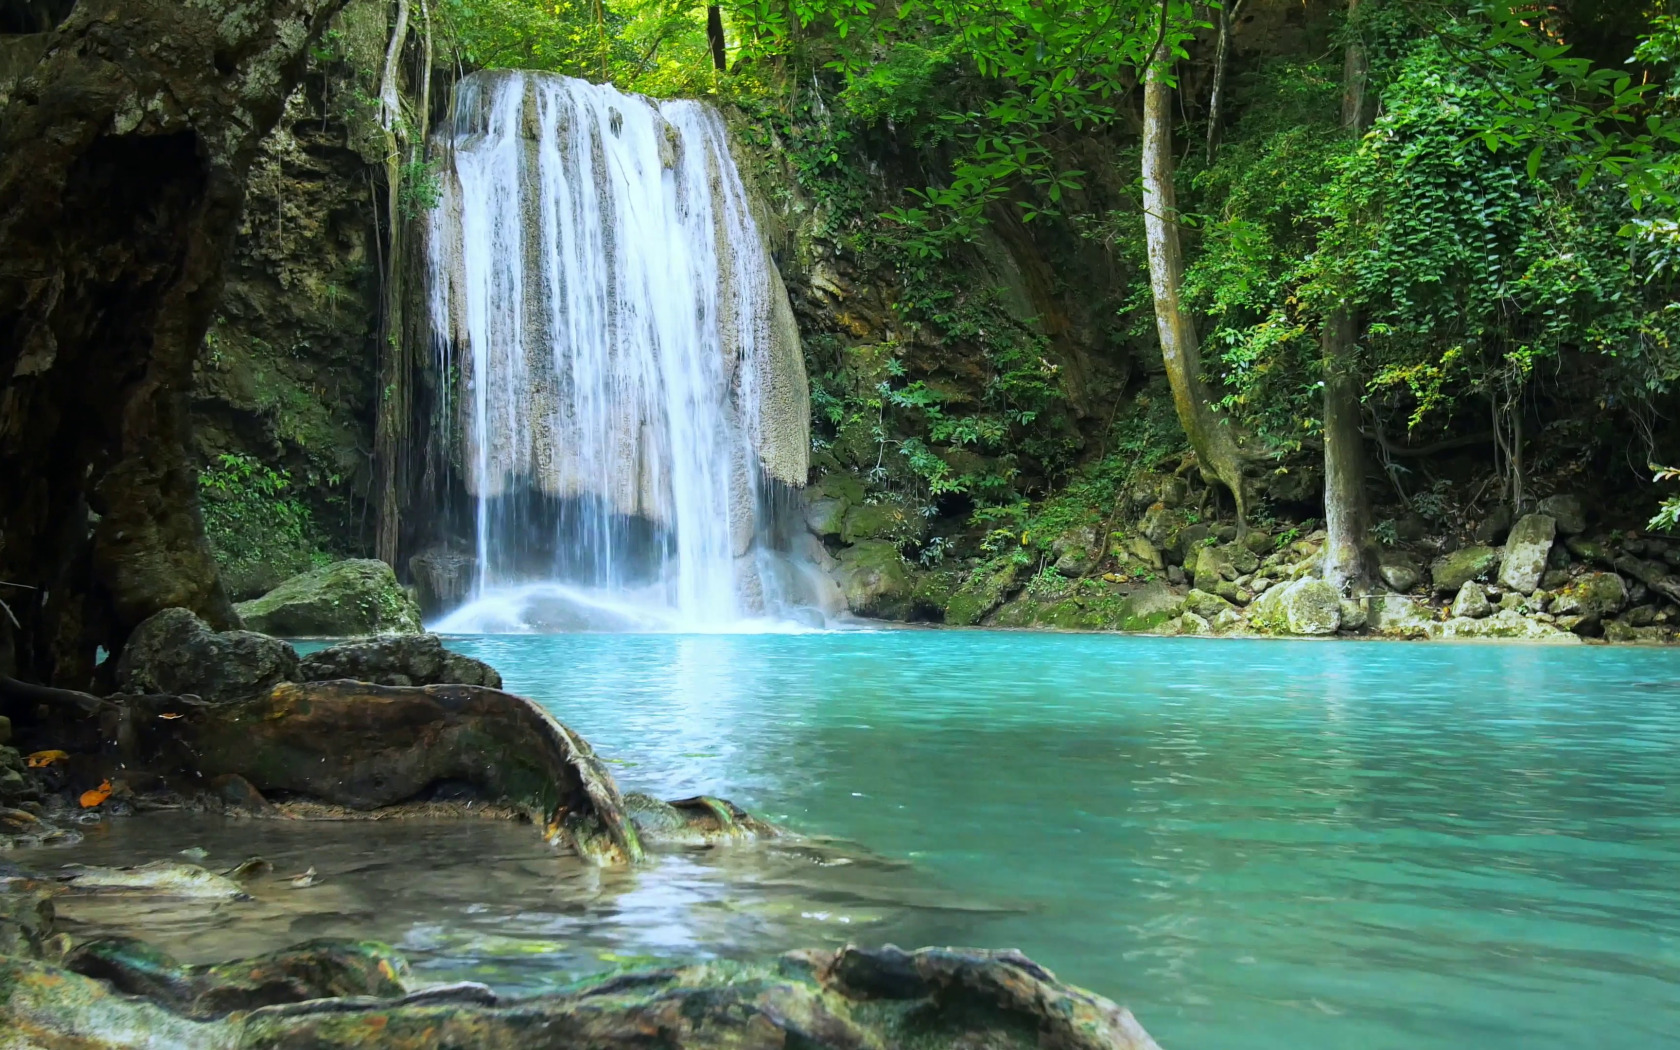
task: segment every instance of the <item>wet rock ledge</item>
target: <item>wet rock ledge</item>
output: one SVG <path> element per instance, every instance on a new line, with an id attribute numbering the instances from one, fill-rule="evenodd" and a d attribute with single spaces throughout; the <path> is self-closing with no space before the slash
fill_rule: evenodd
<path id="1" fill-rule="evenodd" d="M 139 625 L 118 660 L 119 693 L 103 697 L 0 680 L 0 693 L 10 708 L 31 713 L 16 728 L 22 748 L 0 747 L 0 845 L 40 845 L 73 838 L 77 824 L 151 808 L 206 808 L 254 818 L 387 819 L 409 816 L 488 816 L 529 820 L 553 844 L 600 864 L 638 863 L 649 844 L 689 845 L 775 835 L 778 830 L 725 800 L 702 797 L 665 801 L 622 793 L 588 743 L 535 703 L 501 690 L 500 676 L 486 664 L 447 651 L 435 636 L 396 636 L 335 646 L 301 660 L 285 641 L 247 631 L 215 632 L 187 610 L 171 608 Z"/>
<path id="2" fill-rule="evenodd" d="M 507 1000 L 480 984 L 418 985 L 405 961 L 384 944 L 317 939 L 264 957 L 188 967 L 138 940 L 110 938 L 73 945 L 53 930 L 51 881 L 0 872 L 0 1045 L 115 1050 L 160 1046 L 233 1050 L 336 1047 L 481 1050 L 587 1050 L 657 1046 L 669 1050 L 758 1050 L 916 1047 L 943 1050 L 1159 1050 L 1129 1012 L 1100 997 L 1070 986 L 1019 953 L 955 949 L 844 948 L 793 952 L 758 964 L 724 962 L 612 974 L 562 994 Z"/>

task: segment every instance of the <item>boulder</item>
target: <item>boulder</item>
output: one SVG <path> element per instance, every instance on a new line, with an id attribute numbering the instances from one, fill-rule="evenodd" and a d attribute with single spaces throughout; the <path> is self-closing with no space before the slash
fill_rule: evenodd
<path id="1" fill-rule="evenodd" d="M 1464 582 L 1451 606 L 1452 616 L 1458 618 L 1480 618 L 1492 614 L 1493 607 L 1488 598 L 1485 588 L 1474 580 Z"/>
<path id="2" fill-rule="evenodd" d="M 186 608 L 165 609 L 146 619 L 133 631 L 119 656 L 116 669 L 119 688 L 128 693 L 194 694 L 210 702 L 227 702 L 265 694 L 276 684 L 297 679 L 300 660 L 291 646 L 282 640 L 249 631 L 216 632 Z"/>
<path id="3" fill-rule="evenodd" d="M 841 551 L 835 575 L 850 611 L 861 616 L 884 619 L 908 620 L 914 611 L 915 580 L 893 542 L 877 540 L 860 542 Z"/>
<path id="4" fill-rule="evenodd" d="M 1233 542 L 1198 548 L 1193 552 L 1197 560 L 1192 564 L 1186 555 L 1186 565 L 1199 589 L 1210 591 L 1216 590 L 1220 579 L 1234 581 L 1238 576 L 1253 572 L 1258 568 L 1259 559 L 1250 549 Z"/>
<path id="5" fill-rule="evenodd" d="M 1587 522 L 1584 506 L 1579 498 L 1571 494 L 1555 494 L 1540 501 L 1536 509 L 1538 513 L 1552 517 L 1556 524 L 1557 533 L 1565 537 L 1577 535 L 1585 531 Z"/>
<path id="6" fill-rule="evenodd" d="M 1157 572 L 1162 571 L 1165 567 L 1165 561 L 1162 552 L 1146 536 L 1134 534 L 1126 537 L 1122 545 L 1125 554 L 1137 563 Z"/>
<path id="7" fill-rule="evenodd" d="M 422 614 L 426 616 L 436 616 L 453 609 L 464 603 L 472 593 L 477 571 L 477 558 L 473 555 L 444 547 L 437 547 L 413 556 L 409 562 L 409 570 L 415 586 L 417 600 Z"/>
<path id="8" fill-rule="evenodd" d="M 1567 583 L 1553 596 L 1549 609 L 1555 615 L 1576 615 L 1588 620 L 1601 620 L 1620 611 L 1627 604 L 1628 592 L 1625 581 L 1616 573 L 1592 572 L 1577 577 Z"/>
<path id="9" fill-rule="evenodd" d="M 1220 613 L 1233 607 L 1229 601 L 1215 594 L 1197 589 L 1192 589 L 1184 596 L 1183 605 L 1186 610 L 1206 620 L 1210 620 Z"/>
<path id="10" fill-rule="evenodd" d="M 1665 625 L 1657 625 L 1653 624 L 1637 625 L 1620 620 L 1605 621 L 1603 628 L 1603 636 L 1608 642 L 1623 643 L 1641 643 L 1645 644 L 1666 643 L 1672 641 L 1674 637 L 1673 630 Z"/>
<path id="11" fill-rule="evenodd" d="M 1197 523 L 1184 526 L 1178 530 L 1173 540 L 1173 548 L 1179 559 L 1185 566 L 1187 573 L 1191 572 L 1194 557 L 1205 541 L 1212 536 L 1212 529 L 1207 524 Z"/>
<path id="12" fill-rule="evenodd" d="M 1074 578 L 1086 575 L 1096 562 L 1094 549 L 1097 543 L 1096 531 L 1089 527 L 1078 527 L 1064 532 L 1053 541 L 1050 553 L 1054 559 L 1053 568 L 1063 576 Z"/>
<path id="13" fill-rule="evenodd" d="M 529 819 L 548 839 L 600 864 L 638 862 L 644 853 L 614 781 L 587 742 L 530 700 L 493 689 L 464 685 L 409 687 L 333 681 L 277 684 L 266 696 L 214 705 L 162 694 L 128 697 L 133 732 L 122 743 L 129 768 L 210 785 L 225 776 L 241 776 L 255 792 L 331 807 L 327 815 L 350 815 L 432 800 L 440 785 L 450 788 L 449 796 L 500 807 Z"/>
<path id="14" fill-rule="evenodd" d="M 1498 567 L 1501 557 L 1500 551 L 1488 546 L 1470 546 L 1446 554 L 1436 559 L 1431 566 L 1432 589 L 1438 594 L 1456 594 L 1466 581 L 1488 579 Z"/>
<path id="15" fill-rule="evenodd" d="M 1581 536 L 1568 536 L 1565 541 L 1565 548 L 1577 558 L 1609 568 L 1614 566 L 1615 556 L 1603 541 L 1591 540 Z"/>
<path id="16" fill-rule="evenodd" d="M 1177 595 L 1163 581 L 1152 581 L 1134 590 L 1122 603 L 1119 618 L 1120 629 L 1128 631 L 1152 631 L 1185 609 L 1185 599 Z"/>
<path id="17" fill-rule="evenodd" d="M 1502 610 L 1484 618 L 1452 617 L 1439 625 L 1439 637 L 1446 639 L 1501 639 L 1543 641 L 1561 643 L 1576 643 L 1581 640 L 1575 634 L 1538 621 L 1512 610 Z"/>
<path id="18" fill-rule="evenodd" d="M 1378 574 L 1384 583 L 1395 592 L 1404 593 L 1412 591 L 1422 579 L 1422 570 L 1410 556 L 1400 551 L 1385 549 L 1378 553 Z"/>
<path id="19" fill-rule="evenodd" d="M 825 475 L 814 484 L 807 487 L 802 494 L 804 502 L 804 517 L 808 530 L 819 537 L 840 537 L 847 510 L 863 502 L 864 486 L 856 476 L 845 473 L 831 473 Z"/>
<path id="20" fill-rule="evenodd" d="M 436 634 L 383 636 L 369 641 L 350 642 L 330 647 L 305 657 L 298 666 L 297 680 L 310 682 L 345 679 L 395 686 L 457 684 L 502 688 L 502 679 L 498 672 L 487 663 L 447 650 Z"/>
<path id="21" fill-rule="evenodd" d="M 264 633 L 286 637 L 312 636 L 343 637 L 393 633 L 419 633 L 421 629 L 419 608 L 398 583 L 389 565 L 372 559 L 355 559 L 338 562 L 290 579 L 261 598 L 235 606 L 246 626 Z"/>
<path id="22" fill-rule="evenodd" d="M 1363 599 L 1342 599 L 1340 603 L 1341 615 L 1340 631 L 1360 631 L 1367 627 L 1369 618 L 1368 603 Z"/>
<path id="23" fill-rule="evenodd" d="M 1667 562 L 1646 560 L 1626 554 L 1615 558 L 1614 567 L 1624 575 L 1637 580 L 1648 588 L 1676 603 L 1680 603 L 1680 578 L 1670 574 Z M 1635 600 L 1630 593 L 1630 600 Z"/>
<path id="24" fill-rule="evenodd" d="M 982 566 L 961 583 L 945 604 L 945 623 L 967 627 L 978 624 L 988 615 L 997 609 L 1017 588 L 1017 581 L 1024 567 L 1007 558 L 1000 564 Z"/>
<path id="25" fill-rule="evenodd" d="M 1208 622 L 1213 633 L 1224 634 L 1240 629 L 1245 623 L 1243 616 L 1234 609 L 1226 609 Z"/>
<path id="26" fill-rule="evenodd" d="M 1173 627 L 1172 633 L 1187 635 L 1205 635 L 1213 632 L 1209 620 L 1193 612 L 1186 611 L 1176 619 L 1167 622 Z"/>
<path id="27" fill-rule="evenodd" d="M 1299 635 L 1326 635 L 1335 633 L 1341 625 L 1341 596 L 1334 586 L 1320 579 L 1305 578 L 1272 588 L 1255 600 L 1249 609 L 1249 623 L 1258 631 Z"/>
<path id="28" fill-rule="evenodd" d="M 1368 602 L 1368 628 L 1372 633 L 1395 638 L 1426 638 L 1434 636 L 1438 630 L 1438 625 L 1434 619 L 1428 606 L 1411 598 L 1398 595 L 1385 595 L 1371 597 Z"/>
<path id="29" fill-rule="evenodd" d="M 1138 522 L 1137 531 L 1157 548 L 1167 548 L 1173 539 L 1173 529 L 1178 520 L 1177 514 L 1162 503 L 1156 503 L 1148 508 Z"/>
<path id="30" fill-rule="evenodd" d="M 1528 595 L 1536 589 L 1547 566 L 1547 561 L 1556 533 L 1555 521 L 1548 515 L 1536 513 L 1524 516 L 1512 527 L 1505 545 L 1498 577 L 1501 586 Z"/>

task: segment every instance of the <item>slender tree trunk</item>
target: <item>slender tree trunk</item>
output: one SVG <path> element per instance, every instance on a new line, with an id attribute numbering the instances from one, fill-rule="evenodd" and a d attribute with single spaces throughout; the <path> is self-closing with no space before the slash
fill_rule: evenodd
<path id="1" fill-rule="evenodd" d="M 1243 477 L 1244 459 L 1230 424 L 1214 405 L 1202 376 L 1202 361 L 1195 325 L 1182 304 L 1183 267 L 1173 178 L 1174 166 L 1171 139 L 1171 88 L 1164 78 L 1170 61 L 1164 53 L 1150 63 L 1145 79 L 1143 153 L 1144 212 L 1152 293 L 1162 354 L 1179 418 L 1205 474 L 1229 488 L 1236 504 L 1239 530 L 1246 530 L 1246 494 Z"/>
<path id="2" fill-rule="evenodd" d="M 407 133 L 402 123 L 400 93 L 400 58 L 408 33 L 410 0 L 397 0 L 396 18 L 385 59 L 380 88 L 386 155 L 385 159 L 388 250 L 385 254 L 383 313 L 379 342 L 379 383 L 375 435 L 375 457 L 377 472 L 375 555 L 395 567 L 400 547 L 399 464 L 406 411 L 405 331 L 403 325 L 404 226 L 401 216 L 401 182 Z"/>
<path id="3" fill-rule="evenodd" d="M 1347 303 L 1338 303 L 1326 318 L 1321 335 L 1323 400 L 1326 537 L 1323 578 L 1341 590 L 1369 580 L 1374 560 L 1370 537 L 1370 509 L 1364 483 L 1365 465 L 1360 427 L 1360 398 L 1354 358 L 1355 320 Z M 1342 121 L 1344 128 L 1357 137 L 1365 128 L 1365 88 L 1368 72 L 1367 58 L 1358 41 L 1350 36 L 1345 52 Z M 1356 15 L 1361 0 L 1348 0 L 1349 21 Z"/>
<path id="4" fill-rule="evenodd" d="M 1210 95 L 1206 147 L 1206 159 L 1209 166 L 1215 162 L 1222 135 L 1224 88 L 1231 44 L 1233 22 L 1242 5 L 1242 0 L 1225 0 L 1216 7 L 1216 20 L 1217 38 Z"/>
<path id="5" fill-rule="evenodd" d="M 707 5 L 707 36 L 715 69 L 719 72 L 725 72 L 727 65 L 726 43 L 720 8 L 717 4 Z"/>

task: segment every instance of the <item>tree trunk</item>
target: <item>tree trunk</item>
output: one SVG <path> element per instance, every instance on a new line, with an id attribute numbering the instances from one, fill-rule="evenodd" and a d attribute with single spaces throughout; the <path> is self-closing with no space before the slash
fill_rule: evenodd
<path id="1" fill-rule="evenodd" d="M 1152 293 L 1163 358 L 1179 418 L 1197 456 L 1203 474 L 1227 486 L 1236 504 L 1239 530 L 1246 530 L 1246 494 L 1243 476 L 1244 458 L 1228 420 L 1214 405 L 1202 376 L 1202 360 L 1194 324 L 1182 303 L 1182 260 L 1173 178 L 1174 166 L 1171 141 L 1171 88 L 1165 80 L 1169 57 L 1161 54 L 1147 69 L 1144 94 L 1143 173 L 1145 222 Z"/>
<path id="2" fill-rule="evenodd" d="M 163 607 L 183 606 L 222 626 L 236 621 L 203 534 L 193 467 L 187 458 L 187 393 L 201 342 L 221 296 L 223 269 L 243 204 L 248 167 L 301 75 L 308 48 L 344 0 L 81 0 L 0 115 L 0 495 L 0 578 L 12 586 L 3 592 L 18 623 L 0 615 L 0 673 L 86 688 L 93 679 L 95 648 L 119 649 L 133 625 Z"/>
<path id="3" fill-rule="evenodd" d="M 1355 320 L 1346 302 L 1336 304 L 1326 318 L 1321 335 L 1324 407 L 1323 412 L 1326 542 L 1322 577 L 1340 590 L 1369 581 L 1375 557 L 1371 546 L 1369 505 L 1364 484 L 1365 465 L 1360 427 L 1360 398 L 1354 358 Z M 1350 37 L 1345 53 L 1342 122 L 1345 129 L 1357 136 L 1365 128 L 1365 87 L 1368 71 L 1366 56 L 1356 39 Z M 1348 0 L 1350 23 L 1356 14 L 1361 0 Z"/>
<path id="4" fill-rule="evenodd" d="M 380 92 L 386 151 L 385 167 L 388 250 L 384 257 L 382 324 L 379 339 L 379 360 L 375 446 L 377 477 L 375 555 L 396 568 L 400 543 L 400 506 L 398 479 L 406 409 L 406 333 L 403 326 L 404 226 L 401 214 L 401 179 L 408 137 L 401 118 L 400 58 L 408 34 L 409 0 L 397 0 L 396 18 L 385 59 Z"/>
<path id="5" fill-rule="evenodd" d="M 1242 0 L 1224 0 L 1215 9 L 1217 37 L 1210 94 L 1206 146 L 1206 162 L 1211 166 L 1216 158 L 1222 135 L 1224 94 L 1224 87 L 1229 59 L 1233 22 L 1242 5 Z"/>
<path id="6" fill-rule="evenodd" d="M 707 34 L 714 66 L 717 72 L 726 72 L 727 62 L 726 43 L 720 8 L 717 4 L 707 5 Z"/>

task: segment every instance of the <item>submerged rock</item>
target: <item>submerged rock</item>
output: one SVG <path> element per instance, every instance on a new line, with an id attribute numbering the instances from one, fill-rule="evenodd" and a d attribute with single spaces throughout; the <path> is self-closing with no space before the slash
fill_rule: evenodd
<path id="1" fill-rule="evenodd" d="M 1101 997 L 1066 984 L 1018 952 L 946 948 L 805 950 L 760 963 L 722 962 L 612 974 L 565 993 L 505 1000 L 481 984 L 458 984 L 415 989 L 402 958 L 381 945 L 316 941 L 273 955 L 221 965 L 188 967 L 138 942 L 102 941 L 74 951 L 61 967 L 32 952 L 0 956 L 0 1028 L 22 1046 L 73 1046 L 93 1050 L 162 1046 L 248 1050 L 294 1047 L 408 1050 L 444 1046 L 465 1050 L 573 1050 L 654 1045 L 671 1050 L 842 1050 L 909 1046 L 936 1050 L 1160 1050 L 1128 1011 Z"/>
<path id="2" fill-rule="evenodd" d="M 1304 578 L 1268 590 L 1253 602 L 1249 614 L 1249 622 L 1254 629 L 1265 632 L 1301 635 L 1326 635 L 1335 633 L 1341 625 L 1341 597 L 1337 589 L 1322 579 Z"/>
<path id="3" fill-rule="evenodd" d="M 498 672 L 487 663 L 447 650 L 436 634 L 382 636 L 372 640 L 339 644 L 312 654 L 300 661 L 296 678 L 301 681 L 321 681 L 347 679 L 391 686 L 415 686 L 449 684 L 476 685 L 500 690 L 503 682 Z"/>
<path id="4" fill-rule="evenodd" d="M 1502 586 L 1526 595 L 1535 591 L 1547 566 L 1547 562 L 1556 534 L 1555 520 L 1544 514 L 1528 514 L 1519 519 L 1512 528 L 1505 545 L 1498 578 Z"/>
<path id="5" fill-rule="evenodd" d="M 282 637 L 312 636 L 345 637 L 389 633 L 419 633 L 421 629 L 419 609 L 397 581 L 389 565 L 374 559 L 354 559 L 340 562 L 292 578 L 260 598 L 235 606 L 247 628 Z"/>
<path id="6" fill-rule="evenodd" d="M 233 701 L 267 693 L 276 683 L 296 679 L 300 660 L 291 646 L 282 640 L 249 631 L 216 632 L 188 609 L 174 608 L 161 611 L 142 622 L 131 635 L 117 662 L 117 680 L 120 688 L 129 693 L 193 694 L 212 702 Z"/>
<path id="7" fill-rule="evenodd" d="M 196 865 L 163 861 L 156 861 L 143 865 L 119 868 L 82 866 L 67 867 L 63 879 L 72 891 L 78 893 L 117 893 L 185 899 L 214 900 L 237 900 L 247 896 L 238 883 Z"/>
<path id="8" fill-rule="evenodd" d="M 646 845 L 709 845 L 729 841 L 776 837 L 781 833 L 774 825 L 753 816 L 732 802 L 709 796 L 701 796 L 665 802 L 641 793 L 632 793 L 624 797 L 626 811 Z"/>

